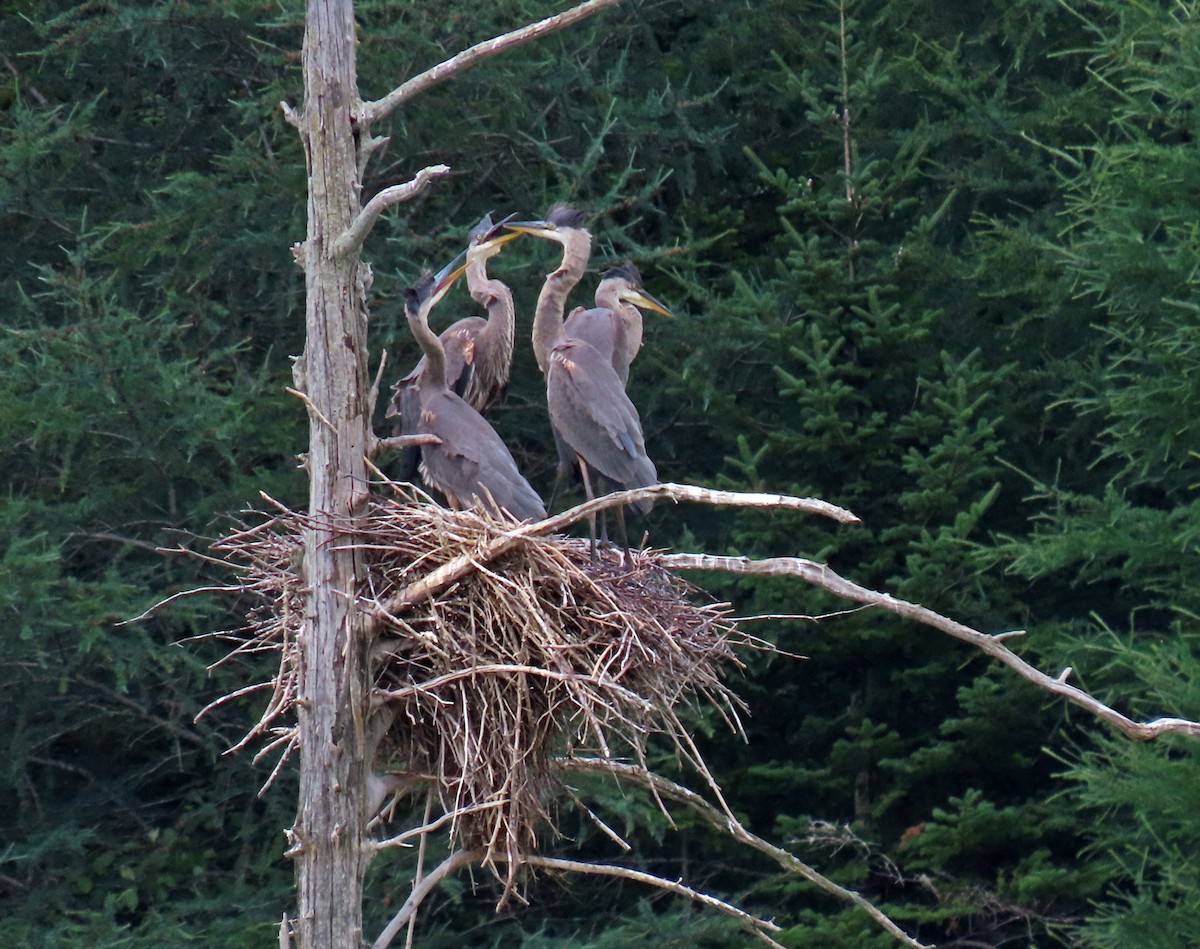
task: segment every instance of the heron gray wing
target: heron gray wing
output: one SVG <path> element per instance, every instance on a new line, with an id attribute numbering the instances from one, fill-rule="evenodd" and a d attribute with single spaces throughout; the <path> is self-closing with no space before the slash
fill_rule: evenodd
<path id="1" fill-rule="evenodd" d="M 593 468 L 624 487 L 639 487 L 656 482 L 656 472 L 646 453 L 640 419 L 611 365 L 592 347 L 578 340 L 572 340 L 554 350 L 547 382 L 548 404 L 552 423 L 567 444 Z"/>
<path id="2" fill-rule="evenodd" d="M 424 462 L 430 484 L 466 504 L 493 509 L 498 506 L 520 520 L 545 518 L 545 509 L 541 499 L 520 473 L 510 451 L 486 420 L 457 395 L 445 391 L 422 408 L 421 429 L 442 438 L 442 445 L 425 447 Z"/>

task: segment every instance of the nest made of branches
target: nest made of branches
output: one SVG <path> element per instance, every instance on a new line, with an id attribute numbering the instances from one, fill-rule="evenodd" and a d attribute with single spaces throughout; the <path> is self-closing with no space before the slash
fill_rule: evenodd
<path id="1" fill-rule="evenodd" d="M 593 567 L 587 542 L 558 534 L 542 536 L 529 532 L 512 542 L 513 527 L 472 512 L 456 512 L 414 499 L 374 499 L 365 515 L 338 527 L 341 543 L 358 547 L 367 567 L 358 600 L 371 632 L 368 644 L 373 687 L 367 733 L 374 736 L 376 772 L 434 790 L 451 821 L 452 843 L 485 853 L 484 864 L 501 858 L 514 873 L 521 854 L 535 850 L 538 833 L 555 825 L 555 803 L 567 794 L 553 761 L 580 752 L 644 762 L 649 739 L 662 735 L 677 754 L 707 775 L 680 711 L 703 704 L 713 707 L 736 729 L 740 704 L 723 677 L 741 666 L 730 645 L 736 631 L 724 605 L 701 602 L 698 592 L 655 562 L 654 553 L 636 553 L 626 568 L 619 552 L 607 551 Z M 242 571 L 242 588 L 259 598 L 234 652 L 278 649 L 280 662 L 266 710 L 242 742 L 263 741 L 262 753 L 294 749 L 300 626 L 304 611 L 304 580 L 299 569 L 305 532 L 314 526 L 307 516 L 283 509 L 257 526 L 232 534 L 215 546 L 219 555 Z M 430 583 L 434 571 L 465 563 L 450 583 Z"/>

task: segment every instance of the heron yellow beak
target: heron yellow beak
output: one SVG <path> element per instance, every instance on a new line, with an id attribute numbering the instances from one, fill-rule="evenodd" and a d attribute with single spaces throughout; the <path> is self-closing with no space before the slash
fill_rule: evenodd
<path id="1" fill-rule="evenodd" d="M 508 242 L 516 239 L 522 236 L 522 232 L 518 231 L 513 231 L 505 232 L 503 226 L 499 225 L 491 231 L 475 246 L 479 248 L 484 248 L 489 249 L 494 247 L 498 247 Z"/>
<path id="2" fill-rule="evenodd" d="M 447 292 L 454 283 L 465 271 L 467 266 L 466 262 L 467 252 L 463 251 L 458 255 L 445 267 L 434 276 L 432 288 L 430 295 L 436 303 Z"/>
<path id="3" fill-rule="evenodd" d="M 669 318 L 673 318 L 674 314 L 663 304 L 644 290 L 630 288 L 622 290 L 619 294 L 619 298 L 625 302 L 631 303 L 638 307 L 655 311 Z"/>
<path id="4" fill-rule="evenodd" d="M 554 239 L 558 239 L 558 226 L 543 220 L 535 220 L 533 221 L 523 221 L 501 222 L 497 227 L 520 234 L 527 234 Z"/>

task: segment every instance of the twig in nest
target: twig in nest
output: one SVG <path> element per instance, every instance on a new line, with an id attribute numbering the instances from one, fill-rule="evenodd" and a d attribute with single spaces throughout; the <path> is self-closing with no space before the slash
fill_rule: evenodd
<path id="1" fill-rule="evenodd" d="M 431 788 L 448 818 L 451 845 L 480 854 L 479 863 L 503 875 L 507 900 L 522 858 L 536 849 L 539 831 L 553 827 L 555 802 L 565 797 L 553 758 L 579 751 L 644 759 L 647 742 L 659 735 L 720 794 L 680 717 L 687 706 L 710 705 L 737 731 L 740 703 L 723 681 L 724 672 L 739 670 L 725 605 L 695 605 L 693 588 L 641 556 L 631 570 L 591 565 L 587 542 L 559 536 L 536 536 L 549 522 L 517 528 L 479 515 L 379 498 L 352 525 L 322 524 L 353 540 L 368 568 L 358 605 L 375 616 L 369 648 L 375 686 L 363 719 L 378 738 L 374 770 L 416 777 L 410 789 Z M 278 647 L 281 660 L 272 698 L 248 737 L 272 738 L 289 748 L 298 683 L 296 669 L 305 588 L 294 566 L 310 518 L 277 507 L 271 530 L 241 530 L 216 548 L 239 564 L 248 590 L 262 598 L 249 627 L 252 648 Z M 398 605 L 415 587 L 423 587 L 420 605 Z M 463 572 L 448 579 L 446 566 L 464 564 Z"/>

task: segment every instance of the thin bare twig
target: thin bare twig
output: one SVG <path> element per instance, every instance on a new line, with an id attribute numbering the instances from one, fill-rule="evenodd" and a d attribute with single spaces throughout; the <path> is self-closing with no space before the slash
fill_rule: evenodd
<path id="1" fill-rule="evenodd" d="M 576 7 L 516 30 L 481 42 L 406 81 L 379 100 L 362 104 L 359 114 L 359 121 L 370 124 L 387 115 L 404 102 L 428 88 L 451 77 L 474 63 L 503 51 L 513 46 L 548 34 L 571 25 L 608 7 L 616 4 L 620 0 L 588 0 Z"/>
<path id="2" fill-rule="evenodd" d="M 657 793 L 659 797 L 673 800 L 692 809 L 719 831 L 766 855 L 786 870 L 797 874 L 835 897 L 853 903 L 863 909 L 882 927 L 902 943 L 915 949 L 929 949 L 906 933 L 892 920 L 860 894 L 842 887 L 825 877 L 790 853 L 751 833 L 738 821 L 726 812 L 715 807 L 699 795 L 687 788 L 651 772 L 642 767 L 606 759 L 572 757 L 558 760 L 563 769 L 611 775 L 617 778 L 633 781 Z"/>
<path id="3" fill-rule="evenodd" d="M 1011 668 L 1023 677 L 1044 689 L 1063 697 L 1112 725 L 1129 737 L 1138 740 L 1149 740 L 1168 732 L 1200 737 L 1200 723 L 1184 719 L 1163 717 L 1146 723 L 1135 722 L 1082 690 L 1067 684 L 1064 675 L 1055 677 L 1042 672 L 1002 644 L 1001 639 L 1012 634 L 987 635 L 916 604 L 865 588 L 841 576 L 825 565 L 800 558 L 777 557 L 760 560 L 699 554 L 656 554 L 653 558 L 665 568 L 711 570 L 741 574 L 780 575 L 797 576 L 842 598 L 881 608 L 931 627 L 972 645 Z"/>
<path id="4" fill-rule="evenodd" d="M 427 817 L 422 825 L 403 832 L 393 837 L 376 842 L 371 846 L 377 850 L 406 845 L 410 840 L 416 837 L 423 837 L 432 832 L 464 815 L 499 806 L 501 802 L 495 801 L 489 801 L 445 812 L 439 817 L 431 821 Z"/>
<path id="5" fill-rule="evenodd" d="M 284 387 L 285 391 L 304 402 L 310 414 L 332 431 L 336 432 L 336 428 L 320 410 L 306 393 L 292 387 Z"/>
<path id="6" fill-rule="evenodd" d="M 338 256 L 349 254 L 361 247 L 370 231 L 384 210 L 393 205 L 411 199 L 424 190 L 433 179 L 451 172 L 448 165 L 438 164 L 421 169 L 410 181 L 385 188 L 372 197 L 357 215 L 352 223 L 335 241 L 332 248 L 333 253 Z"/>
<path id="7" fill-rule="evenodd" d="M 377 407 L 383 374 L 388 361 L 388 353 L 386 348 L 381 350 L 378 366 L 368 396 L 366 415 L 368 420 L 373 419 Z"/>
<path id="8" fill-rule="evenodd" d="M 429 831 L 421 831 L 416 870 L 413 879 L 413 885 L 414 891 L 423 878 L 425 860 Z M 409 920 L 405 945 L 405 949 L 412 949 L 417 915 L 414 911 Z M 434 798 L 434 793 L 431 787 L 427 792 L 423 820 L 423 824 L 428 825 L 430 820 Z"/>
<path id="9" fill-rule="evenodd" d="M 441 444 L 441 439 L 435 435 L 427 434 L 412 434 L 373 439 L 368 453 L 370 457 L 376 457 L 381 453 L 388 450 L 401 450 L 406 448 Z"/>

